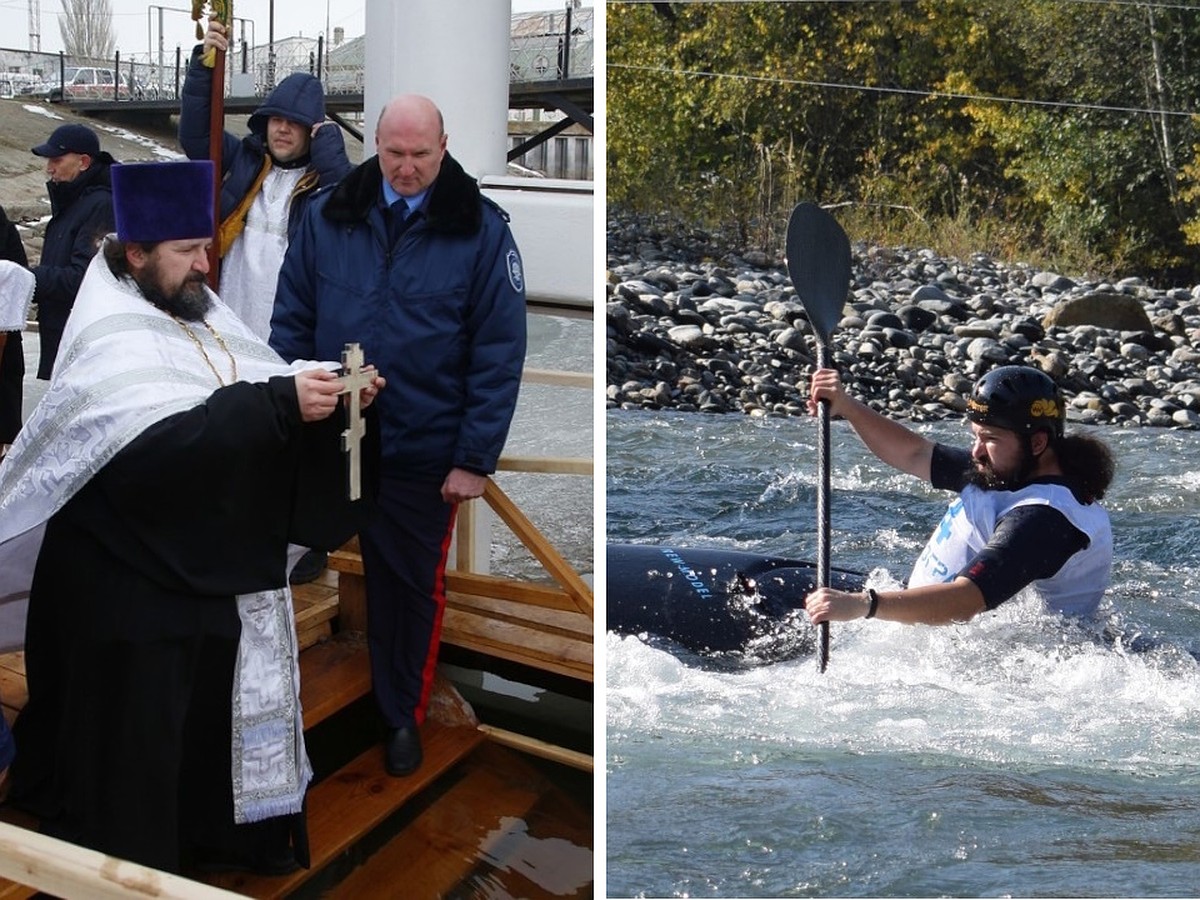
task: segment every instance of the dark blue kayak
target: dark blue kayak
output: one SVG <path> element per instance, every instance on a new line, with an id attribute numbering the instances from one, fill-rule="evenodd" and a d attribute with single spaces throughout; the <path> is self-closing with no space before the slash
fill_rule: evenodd
<path id="1" fill-rule="evenodd" d="M 647 545 L 609 544 L 607 554 L 606 617 L 609 631 L 665 641 L 701 655 L 736 655 L 756 657 L 757 661 L 775 661 L 813 652 L 816 632 L 803 613 L 804 597 L 816 588 L 816 565 L 812 562 L 713 548 L 687 548 Z M 834 569 L 830 573 L 830 586 L 844 590 L 862 590 L 864 574 Z"/>

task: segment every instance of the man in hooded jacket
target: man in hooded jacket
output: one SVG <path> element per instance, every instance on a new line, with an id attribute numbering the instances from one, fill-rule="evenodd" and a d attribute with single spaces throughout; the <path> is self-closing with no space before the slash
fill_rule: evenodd
<path id="1" fill-rule="evenodd" d="M 36 282 L 33 300 L 37 307 L 40 354 L 37 378 L 49 380 L 65 324 L 86 271 L 104 236 L 112 230 L 114 224 L 110 172 L 114 159 L 108 152 L 100 150 L 98 137 L 92 129 L 80 124 L 65 124 L 56 128 L 46 142 L 33 148 L 31 152 L 46 160 L 47 186 L 52 216 L 46 228 L 39 264 L 32 267 Z"/>
<path id="2" fill-rule="evenodd" d="M 289 242 L 296 229 L 307 201 L 316 188 L 336 183 L 351 170 L 340 127 L 326 120 L 323 90 L 320 80 L 309 74 L 294 72 L 277 85 L 249 119 L 250 134 L 240 139 L 225 131 L 222 149 L 221 220 L 217 236 L 220 259 L 219 295 L 262 340 L 268 340 L 277 278 Z M 201 59 L 208 49 L 227 50 L 227 29 L 218 21 L 210 20 L 203 43 L 195 46 L 182 89 L 178 139 L 186 155 L 193 160 L 209 159 L 212 71 Z M 314 580 L 325 567 L 328 555 L 314 551 L 302 557 L 291 574 L 292 584 Z"/>
<path id="3" fill-rule="evenodd" d="M 247 121 L 251 133 L 241 138 L 224 132 L 221 153 L 221 219 L 218 236 L 221 265 L 219 295 L 260 338 L 267 341 L 277 277 L 287 245 L 298 224 L 307 199 L 316 188 L 336 183 L 352 169 L 339 126 L 325 119 L 324 89 L 318 79 L 306 73 L 293 73 L 280 82 Z M 203 44 L 195 46 L 182 89 L 178 140 L 189 160 L 209 159 L 212 71 L 201 60 L 208 48 L 227 49 L 226 28 L 219 22 L 210 20 Z"/>

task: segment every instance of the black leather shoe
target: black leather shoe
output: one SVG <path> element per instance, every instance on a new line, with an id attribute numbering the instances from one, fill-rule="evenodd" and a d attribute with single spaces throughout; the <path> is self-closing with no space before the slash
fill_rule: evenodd
<path id="1" fill-rule="evenodd" d="M 390 730 L 385 743 L 385 767 L 388 774 L 397 777 L 410 775 L 420 767 L 423 757 L 419 734 L 415 726 Z"/>
<path id="2" fill-rule="evenodd" d="M 328 553 L 321 551 L 309 550 L 298 560 L 289 576 L 289 583 L 295 585 L 309 583 L 316 579 L 326 567 L 328 559 Z"/>

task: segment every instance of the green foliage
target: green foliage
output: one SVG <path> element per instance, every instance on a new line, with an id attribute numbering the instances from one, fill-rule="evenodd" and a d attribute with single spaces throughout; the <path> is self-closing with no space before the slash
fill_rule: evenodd
<path id="1" fill-rule="evenodd" d="M 1188 108 L 1200 92 L 1200 9 L 1116 4 L 1067 4 L 1053 0 L 921 0 L 889 3 L 608 3 L 608 202 L 620 207 L 730 231 L 749 242 L 777 250 L 787 212 L 800 198 L 833 204 L 866 229 L 958 240 L 971 233 L 988 245 L 1096 266 L 1133 265 L 1167 277 L 1192 277 L 1200 268 L 1200 142 L 1196 119 L 1168 113 Z"/>

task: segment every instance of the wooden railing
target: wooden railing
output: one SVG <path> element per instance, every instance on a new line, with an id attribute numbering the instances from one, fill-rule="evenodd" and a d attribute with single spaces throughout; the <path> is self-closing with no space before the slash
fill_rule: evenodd
<path id="1" fill-rule="evenodd" d="M 149 896 L 161 900 L 219 900 L 241 896 L 233 893 L 172 874 L 113 857 L 0 821 L 0 876 L 57 897 L 97 900 L 146 900 Z M 30 897 L 32 891 L 4 890 L 0 897 Z"/>
<path id="2" fill-rule="evenodd" d="M 544 593 L 532 591 L 526 599 L 529 604 L 572 610 L 593 618 L 593 591 L 546 537 L 521 511 L 494 481 L 489 478 L 483 498 L 487 505 L 533 555 L 571 601 L 571 605 L 563 606 L 548 601 Z M 456 530 L 456 560 L 453 575 L 460 587 L 469 584 L 475 573 L 489 572 L 490 529 L 481 529 L 479 504 L 469 503 L 460 508 Z M 594 476 L 593 460 L 571 457 L 506 456 L 499 460 L 498 471 Z M 591 390 L 594 378 L 587 373 L 526 369 L 522 381 Z"/>
<path id="3" fill-rule="evenodd" d="M 444 641 L 583 680 L 594 681 L 594 591 L 493 479 L 488 479 L 482 499 L 537 560 L 554 581 L 554 586 L 473 572 L 470 564 L 490 548 L 490 529 L 478 529 L 479 504 L 466 504 L 459 512 L 457 528 L 458 567 L 447 573 L 447 607 L 443 630 Z M 481 725 L 493 741 L 587 771 L 593 771 L 593 757 L 494 726 Z M 592 459 L 503 456 L 497 465 L 500 471 L 593 476 L 594 466 Z M 524 381 L 588 389 L 594 384 L 591 374 L 526 370 Z"/>

